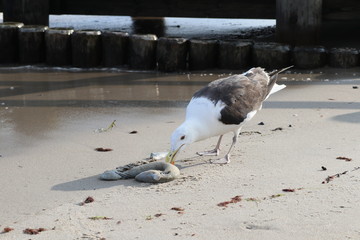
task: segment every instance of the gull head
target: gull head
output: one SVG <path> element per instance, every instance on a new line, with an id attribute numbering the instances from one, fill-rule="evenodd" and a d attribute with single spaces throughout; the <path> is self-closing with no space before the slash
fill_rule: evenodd
<path id="1" fill-rule="evenodd" d="M 170 162 L 171 164 L 175 164 L 175 159 L 177 155 L 181 149 L 185 148 L 185 146 L 192 143 L 196 141 L 196 131 L 193 127 L 191 123 L 192 122 L 185 122 L 180 126 L 172 133 L 171 140 L 171 147 L 169 152 L 166 158 L 166 162 Z"/>

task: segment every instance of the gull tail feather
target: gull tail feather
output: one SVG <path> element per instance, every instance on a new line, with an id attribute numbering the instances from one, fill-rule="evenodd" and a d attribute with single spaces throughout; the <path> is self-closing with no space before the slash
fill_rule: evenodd
<path id="1" fill-rule="evenodd" d="M 281 70 L 275 70 L 269 73 L 269 77 L 271 78 L 275 77 L 282 72 L 283 72 L 293 67 L 294 67 L 294 65 L 290 65 L 292 66 L 289 66 L 285 68 L 279 69 Z"/>
<path id="2" fill-rule="evenodd" d="M 269 73 L 270 80 L 268 86 L 268 92 L 267 96 L 265 100 L 272 94 L 281 90 L 285 88 L 287 86 L 283 84 L 282 85 L 276 84 L 278 74 L 287 70 L 293 67 L 293 65 L 282 69 L 273 71 Z"/>

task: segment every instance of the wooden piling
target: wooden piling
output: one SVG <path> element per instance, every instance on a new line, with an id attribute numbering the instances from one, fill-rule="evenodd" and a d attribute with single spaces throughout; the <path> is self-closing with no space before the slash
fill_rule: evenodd
<path id="1" fill-rule="evenodd" d="M 251 64 L 251 52 L 253 43 L 249 41 L 220 41 L 219 46 L 219 59 L 218 64 L 219 68 L 224 69 L 243 69 L 249 67 Z"/>
<path id="2" fill-rule="evenodd" d="M 12 21 L 15 22 L 21 22 L 27 25 L 44 25 L 49 26 L 49 0 L 2 0 L 3 4 L 3 12 L 4 22 Z"/>
<path id="3" fill-rule="evenodd" d="M 332 48 L 331 50 L 330 48 L 329 59 L 329 65 L 332 67 L 344 68 L 348 68 L 355 67 L 359 65 L 359 52 L 357 49 L 353 48 Z"/>
<path id="4" fill-rule="evenodd" d="M 268 69 L 277 69 L 291 65 L 291 49 L 289 45 L 275 43 L 271 42 L 267 43 L 263 42 L 254 43 L 253 48 L 252 60 L 254 66 L 259 66 L 264 67 Z"/>
<path id="5" fill-rule="evenodd" d="M 101 38 L 102 36 L 102 52 L 103 66 L 107 67 L 111 67 L 120 66 L 126 64 L 128 46 L 128 42 L 129 34 L 124 32 L 113 32 L 107 31 L 102 33 Z"/>
<path id="6" fill-rule="evenodd" d="M 180 71 L 185 70 L 187 66 L 188 44 L 187 39 L 183 38 L 175 38 L 163 37 L 159 38 L 157 48 L 157 54 L 158 70 L 168 72 L 175 71 Z"/>
<path id="7" fill-rule="evenodd" d="M 158 37 L 163 37 L 165 34 L 166 25 L 165 27 L 165 21 L 163 17 L 132 17 L 132 25 L 133 33 L 138 35 L 151 34 L 155 35 Z M 149 4 L 153 4 L 151 3 L 149 2 Z"/>
<path id="8" fill-rule="evenodd" d="M 71 51 L 71 36 L 74 31 L 72 28 L 49 28 L 45 33 L 46 56 L 46 64 L 54 66 L 62 66 L 71 65 L 72 54 Z"/>
<path id="9" fill-rule="evenodd" d="M 26 25 L 19 29 L 19 60 L 21 64 L 32 64 L 43 63 L 45 60 L 45 43 L 44 34 L 48 27 L 39 25 Z"/>
<path id="10" fill-rule="evenodd" d="M 322 67 L 326 64 L 327 57 L 327 53 L 325 48 L 321 46 L 314 46 L 310 47 L 304 46 L 298 46 L 294 48 L 293 53 L 293 58 L 294 64 L 296 68 L 305 69 L 310 69 Z"/>
<path id="11" fill-rule="evenodd" d="M 189 59 L 189 69 L 192 70 L 200 70 L 211 69 L 216 68 L 217 64 L 218 52 L 218 44 L 217 40 L 200 40 L 192 39 L 194 40 L 190 40 Z"/>
<path id="12" fill-rule="evenodd" d="M 134 69 L 149 70 L 154 70 L 156 66 L 156 57 L 157 37 L 151 34 L 143 35 L 139 35 L 135 34 L 135 35 L 130 36 L 129 41 L 129 52 L 128 52 L 130 68 Z"/>
<path id="13" fill-rule="evenodd" d="M 11 22 L 0 23 L 0 64 L 5 64 L 16 63 L 18 60 L 18 42 L 19 28 L 23 27 L 24 25 L 23 23 Z"/>
<path id="14" fill-rule="evenodd" d="M 318 44 L 320 39 L 321 24 L 322 16 L 322 0 L 276 0 L 276 37 L 278 42 L 282 42 L 294 45 L 303 45 Z"/>
<path id="15" fill-rule="evenodd" d="M 94 67 L 98 67 L 101 63 L 101 32 L 96 30 L 81 30 L 73 32 L 71 39 L 72 45 L 72 60 L 73 66 L 83 68 Z"/>

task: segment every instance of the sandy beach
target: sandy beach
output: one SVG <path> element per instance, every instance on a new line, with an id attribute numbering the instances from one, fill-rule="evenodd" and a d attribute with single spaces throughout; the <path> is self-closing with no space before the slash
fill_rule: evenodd
<path id="1" fill-rule="evenodd" d="M 221 73 L 169 74 L 97 71 L 37 71 L 30 69 L 0 71 L 0 172 L 1 180 L 0 201 L 1 205 L 0 230 L 11 228 L 10 232 L 0 234 L 0 239 L 54 239 L 158 239 L 255 239 L 284 239 L 301 240 L 360 239 L 360 229 L 357 220 L 360 213 L 360 158 L 359 140 L 360 136 L 360 82 L 357 69 L 339 72 L 335 70 L 306 74 L 280 74 L 281 82 L 287 84 L 287 88 L 270 97 L 260 112 L 245 126 L 233 153 L 232 162 L 227 165 L 210 164 L 211 157 L 198 157 L 195 152 L 214 148 L 217 139 L 213 138 L 190 145 L 181 153 L 176 164 L 181 170 L 181 177 L 169 183 L 157 184 L 138 183 L 134 179 L 108 182 L 97 179 L 103 171 L 147 158 L 151 152 L 168 151 L 170 134 L 184 119 L 185 107 L 193 92 L 210 81 L 225 76 Z M 221 155 L 225 153 L 231 142 L 232 134 L 224 136 Z M 46 229 L 35 236 L 22 232 L 26 229 Z M 108 127 L 115 119 L 117 124 L 111 130 L 99 133 L 96 129 Z M 96 152 L 97 147 L 112 148 L 111 152 Z M 94 199 L 92 203 L 81 204 L 88 196 Z"/>

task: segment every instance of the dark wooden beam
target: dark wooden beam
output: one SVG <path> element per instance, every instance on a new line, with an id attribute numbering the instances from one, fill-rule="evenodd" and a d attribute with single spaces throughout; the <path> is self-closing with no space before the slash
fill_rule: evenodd
<path id="1" fill-rule="evenodd" d="M 27 22 L 38 23 L 39 21 L 46 22 L 45 16 L 47 11 L 51 14 L 77 14 L 100 15 L 118 15 L 131 16 L 154 17 L 184 17 L 219 18 L 248 18 L 271 19 L 276 18 L 276 0 L 174 0 L 170 1 L 166 0 L 101 0 L 103 1 L 95 0 L 0 0 L 0 11 L 4 12 L 5 21 L 25 19 L 21 22 Z M 360 0 L 323 0 L 322 14 L 324 20 L 360 20 Z M 15 9 L 16 6 L 22 6 L 22 8 Z"/>
<path id="2" fill-rule="evenodd" d="M 276 5 L 276 11 L 277 15 L 276 20 L 276 35 L 277 41 L 294 45 L 303 45 L 318 44 L 320 39 L 320 35 L 322 19 L 322 0 L 277 0 Z"/>
<path id="3" fill-rule="evenodd" d="M 323 0 L 323 20 L 341 20 L 339 21 L 346 20 L 360 20 L 360 1 L 358 0 Z"/>
<path id="4" fill-rule="evenodd" d="M 57 14 L 73 14 L 106 15 L 120 15 L 131 16 L 154 17 L 186 17 L 219 18 L 258 18 L 271 19 L 275 18 L 275 4 L 276 0 L 257 0 L 247 1 L 225 0 L 175 0 L 171 1 L 163 0 L 135 0 L 131 1 L 117 0 L 119 1 L 109 0 L 52 0 L 50 6 L 50 13 Z"/>

